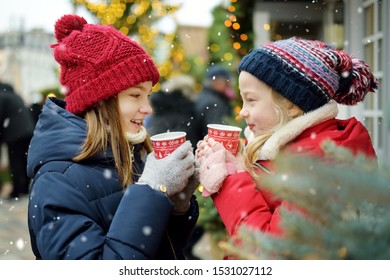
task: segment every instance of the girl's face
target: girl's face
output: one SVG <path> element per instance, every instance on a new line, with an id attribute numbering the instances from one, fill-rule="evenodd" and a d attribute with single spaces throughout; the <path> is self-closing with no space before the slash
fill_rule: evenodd
<path id="1" fill-rule="evenodd" d="M 139 84 L 139 85 L 132 87 L 121 92 L 117 95 L 119 110 L 121 121 L 123 128 L 126 132 L 134 134 L 139 132 L 146 116 L 147 115 L 152 113 L 152 108 L 149 101 L 149 95 L 152 89 L 152 81 L 148 81 Z"/>
<path id="2" fill-rule="evenodd" d="M 242 71 L 239 76 L 239 89 L 243 102 L 243 106 L 240 112 L 240 116 L 245 119 L 247 125 L 252 132 L 257 136 L 261 135 L 275 127 L 280 122 L 272 101 L 272 88 L 252 75 L 247 72 Z"/>

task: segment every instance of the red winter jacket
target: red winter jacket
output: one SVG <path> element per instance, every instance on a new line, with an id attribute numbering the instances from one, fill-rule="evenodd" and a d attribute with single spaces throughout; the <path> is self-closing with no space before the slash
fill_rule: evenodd
<path id="1" fill-rule="evenodd" d="M 218 193 L 212 196 L 215 205 L 231 237 L 236 235 L 238 227 L 244 224 L 256 228 L 265 232 L 280 234 L 281 230 L 278 225 L 280 220 L 279 211 L 280 206 L 286 202 L 275 199 L 271 193 L 257 189 L 254 180 L 248 172 L 242 172 L 227 177 L 224 182 Z M 282 148 L 308 155 L 323 156 L 323 152 L 320 146 L 321 142 L 327 139 L 333 140 L 336 144 L 350 149 L 354 154 L 361 152 L 371 157 L 376 157 L 369 134 L 363 125 L 354 118 L 346 120 L 340 120 L 333 118 L 306 129 L 293 139 L 288 142 Z M 272 160 L 261 160 L 258 162 L 271 169 Z"/>

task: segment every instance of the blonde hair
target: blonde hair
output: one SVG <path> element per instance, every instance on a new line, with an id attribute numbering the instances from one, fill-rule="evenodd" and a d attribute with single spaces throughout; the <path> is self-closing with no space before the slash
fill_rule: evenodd
<path id="1" fill-rule="evenodd" d="M 252 176 L 256 180 L 260 178 L 262 173 L 258 169 L 255 164 L 257 160 L 258 156 L 258 152 L 263 146 L 268 139 L 272 136 L 275 131 L 279 129 L 291 120 L 304 114 L 303 110 L 281 95 L 273 90 L 271 90 L 271 99 L 273 106 L 274 110 L 279 118 L 279 122 L 272 128 L 266 132 L 260 135 L 255 138 L 245 147 L 244 152 L 244 165 L 246 169 Z M 295 107 L 299 110 L 293 115 L 289 115 L 289 109 Z"/>
<path id="2" fill-rule="evenodd" d="M 133 183 L 133 178 L 134 174 L 133 169 L 133 145 L 126 139 L 125 134 L 120 121 L 120 116 L 118 107 L 117 98 L 113 97 L 99 103 L 94 107 L 88 110 L 85 114 L 85 120 L 87 124 L 87 135 L 82 147 L 81 151 L 73 160 L 80 162 L 106 150 L 109 144 L 111 148 L 114 158 L 115 166 L 117 170 L 120 181 L 123 187 L 125 187 L 129 184 Z M 151 142 L 148 136 L 144 142 L 143 152 L 150 153 L 152 150 Z"/>

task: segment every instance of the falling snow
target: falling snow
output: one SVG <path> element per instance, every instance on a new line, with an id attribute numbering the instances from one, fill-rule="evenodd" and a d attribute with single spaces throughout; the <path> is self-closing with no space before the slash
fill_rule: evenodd
<path id="1" fill-rule="evenodd" d="M 18 250 L 23 250 L 25 247 L 25 241 L 21 238 L 20 238 L 16 241 L 15 245 Z"/>
<path id="2" fill-rule="evenodd" d="M 342 77 L 345 78 L 349 77 L 349 71 L 343 71 L 341 74 Z"/>
<path id="3" fill-rule="evenodd" d="M 112 178 L 112 171 L 109 169 L 105 169 L 103 173 L 104 178 L 108 179 Z"/>
<path id="4" fill-rule="evenodd" d="M 143 234 L 146 236 L 147 236 L 151 235 L 152 231 L 152 227 L 148 226 L 144 226 L 142 229 Z"/>
<path id="5" fill-rule="evenodd" d="M 34 259 L 29 241 L 29 236 L 26 221 L 28 199 L 26 198 L 15 200 L 6 200 L 0 197 L 0 214 L 1 222 L 5 230 L 2 232 L 0 240 L 0 260 L 21 259 Z M 8 185 L 4 183 L 2 194 L 3 195 L 9 190 Z"/>
<path id="6" fill-rule="evenodd" d="M 241 218 L 243 218 L 247 217 L 248 213 L 244 211 L 243 210 L 240 214 Z"/>
<path id="7" fill-rule="evenodd" d="M 3 127 L 6 128 L 8 127 L 10 122 L 10 118 L 5 118 L 3 123 Z"/>

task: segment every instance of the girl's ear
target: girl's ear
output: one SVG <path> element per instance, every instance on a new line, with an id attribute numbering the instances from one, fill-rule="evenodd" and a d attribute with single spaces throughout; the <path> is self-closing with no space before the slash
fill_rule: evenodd
<path id="1" fill-rule="evenodd" d="M 293 104 L 291 104 L 291 107 L 290 105 L 287 111 L 288 116 L 293 118 L 301 114 L 302 112 L 302 110 L 297 106 Z"/>

